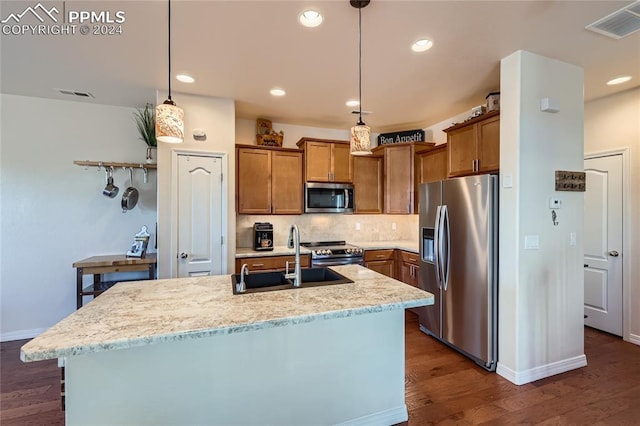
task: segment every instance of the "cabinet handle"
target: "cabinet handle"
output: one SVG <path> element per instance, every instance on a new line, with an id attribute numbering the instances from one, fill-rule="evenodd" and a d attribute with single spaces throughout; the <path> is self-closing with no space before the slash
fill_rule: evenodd
<path id="1" fill-rule="evenodd" d="M 418 261 L 414 258 L 409 258 L 410 261 L 414 262 Z"/>
<path id="2" fill-rule="evenodd" d="M 375 256 L 378 258 L 382 258 L 386 256 L 385 255 L 379 254 Z"/>
<path id="3" fill-rule="evenodd" d="M 477 172 L 481 171 L 478 169 L 480 169 L 480 165 L 479 161 L 481 160 L 477 159 L 476 162 L 476 172 Z"/>
<path id="4" fill-rule="evenodd" d="M 261 267 L 265 265 L 262 263 L 255 263 L 251 265 L 253 266 L 251 267 Z"/>

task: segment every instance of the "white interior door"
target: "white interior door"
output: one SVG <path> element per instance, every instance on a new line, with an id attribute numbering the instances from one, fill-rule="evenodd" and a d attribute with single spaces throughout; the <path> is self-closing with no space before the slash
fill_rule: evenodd
<path id="1" fill-rule="evenodd" d="M 227 227 L 223 220 L 223 211 L 226 207 L 226 203 L 223 198 L 222 181 L 222 158 L 214 157 L 187 155 L 178 155 L 177 222 L 177 277 L 219 275 L 226 272 L 223 255 L 223 230 Z"/>
<path id="2" fill-rule="evenodd" d="M 622 305 L 623 297 L 622 252 L 623 230 L 622 224 L 623 200 L 622 190 L 623 186 L 622 175 L 623 167 L 622 154 L 585 159 L 586 182 L 584 224 L 585 237 L 584 244 L 585 325 L 622 336 Z"/>

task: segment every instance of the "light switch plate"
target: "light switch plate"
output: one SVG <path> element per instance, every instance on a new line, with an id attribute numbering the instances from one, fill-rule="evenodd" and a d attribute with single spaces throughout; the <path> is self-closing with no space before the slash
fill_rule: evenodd
<path id="1" fill-rule="evenodd" d="M 524 244 L 524 248 L 527 250 L 535 250 L 539 249 L 539 236 L 537 235 L 525 235 Z"/>

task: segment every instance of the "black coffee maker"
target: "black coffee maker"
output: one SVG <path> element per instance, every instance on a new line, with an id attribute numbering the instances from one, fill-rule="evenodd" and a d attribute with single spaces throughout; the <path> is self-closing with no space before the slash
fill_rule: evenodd
<path id="1" fill-rule="evenodd" d="M 256 222 L 253 227 L 254 233 L 254 250 L 259 251 L 269 251 L 273 250 L 273 227 L 271 223 L 265 222 Z"/>

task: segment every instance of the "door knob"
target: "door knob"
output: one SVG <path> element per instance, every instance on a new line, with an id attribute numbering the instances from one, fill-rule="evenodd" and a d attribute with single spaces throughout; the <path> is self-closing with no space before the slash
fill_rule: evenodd
<path id="1" fill-rule="evenodd" d="M 611 251 L 610 250 L 609 255 L 613 257 L 617 257 L 619 256 L 619 252 L 614 250 L 615 251 Z"/>
<path id="2" fill-rule="evenodd" d="M 186 259 L 188 257 L 187 253 L 184 253 L 184 252 L 180 254 L 180 258 L 182 259 Z"/>

